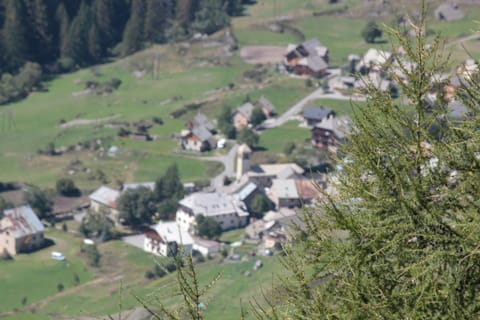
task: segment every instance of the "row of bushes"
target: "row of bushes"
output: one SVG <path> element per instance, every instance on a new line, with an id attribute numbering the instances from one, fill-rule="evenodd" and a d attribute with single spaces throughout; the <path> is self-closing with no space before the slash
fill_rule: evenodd
<path id="1" fill-rule="evenodd" d="M 27 62 L 19 71 L 17 74 L 13 75 L 9 73 L 5 73 L 1 75 L 0 82 L 0 104 L 5 104 L 11 102 L 16 101 L 25 97 L 31 92 L 34 86 L 38 85 L 41 79 L 42 75 L 42 70 L 39 64 L 30 62 Z"/>

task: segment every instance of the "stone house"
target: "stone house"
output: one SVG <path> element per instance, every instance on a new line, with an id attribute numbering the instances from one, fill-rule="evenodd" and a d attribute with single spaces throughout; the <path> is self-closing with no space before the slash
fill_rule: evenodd
<path id="1" fill-rule="evenodd" d="M 30 206 L 23 206 L 10 209 L 4 211 L 4 216 L 0 221 L 0 254 L 6 253 L 12 256 L 22 252 L 29 252 L 42 247 L 44 243 L 44 227 Z"/>
<path id="2" fill-rule="evenodd" d="M 114 189 L 110 188 L 106 186 L 102 186 L 99 188 L 89 196 L 91 209 L 96 212 L 100 212 L 102 210 L 106 210 L 110 214 L 116 217 L 118 216 L 117 201 L 120 195 L 120 192 Z"/>

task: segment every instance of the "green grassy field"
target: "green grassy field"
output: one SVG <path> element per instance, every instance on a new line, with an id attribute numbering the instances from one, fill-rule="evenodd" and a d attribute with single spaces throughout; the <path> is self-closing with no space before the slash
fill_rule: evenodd
<path id="1" fill-rule="evenodd" d="M 311 104 L 325 107 L 335 111 L 337 115 L 346 115 L 351 117 L 354 110 L 368 106 L 366 102 L 358 101 L 350 102 L 352 101 L 346 100 L 323 99 L 311 100 Z"/>
<path id="2" fill-rule="evenodd" d="M 34 92 L 24 101 L 0 107 L 0 180 L 28 182 L 51 188 L 59 177 L 66 176 L 73 163 L 81 162 L 72 177 L 80 188 L 94 189 L 104 182 L 92 178 L 91 172 L 103 171 L 111 185 L 117 181 L 150 181 L 161 175 L 170 164 L 177 163 L 183 181 L 201 179 L 219 172 L 222 168 L 189 154 L 178 152 L 178 141 L 172 138 L 197 111 L 191 111 L 177 119 L 170 118 L 170 113 L 192 102 L 213 99 L 199 109 L 214 119 L 224 104 L 237 108 L 248 96 L 254 101 L 264 94 L 281 113 L 312 91 L 303 80 L 287 78 L 270 69 L 265 83 L 244 79 L 243 72 L 259 67 L 245 64 L 235 51 L 231 57 L 218 56 L 217 50 L 205 48 L 200 44 L 192 44 L 185 55 L 181 57 L 178 45 L 156 46 L 128 58 L 63 75 L 45 83 L 46 91 Z M 100 316 L 118 312 L 120 307 L 128 309 L 139 305 L 132 292 L 151 302 L 154 294 L 160 295 L 165 303 L 177 304 L 180 298 L 171 296 L 176 287 L 174 274 L 152 282 L 144 278 L 145 271 L 153 268 L 155 262 L 151 255 L 117 241 L 101 244 L 102 264 L 99 269 L 85 268 L 83 258 L 78 255 L 80 239 L 57 231 L 49 231 L 46 236 L 56 241 L 54 246 L 31 254 L 18 256 L 14 261 L 0 261 L 0 281 L 3 294 L 0 300 L 1 319 L 64 319 L 75 316 Z M 327 0 L 259 0 L 255 5 L 249 6 L 245 16 L 233 19 L 232 29 L 241 46 L 254 45 L 285 45 L 315 36 L 329 48 L 332 65 L 343 65 L 349 53 L 363 54 L 370 46 L 391 50 L 389 43 L 365 44 L 359 33 L 369 18 L 356 13 L 368 11 L 364 0 L 345 0 L 332 7 Z M 254 273 L 252 267 L 255 260 L 233 264 L 210 261 L 198 266 L 201 284 L 205 284 L 219 272 L 223 275 L 209 293 L 208 319 L 238 319 L 240 315 L 240 301 L 261 301 L 261 288 L 267 290 L 283 270 L 277 258 L 262 258 L 266 267 Z M 59 126 L 60 120 L 95 119 L 119 115 L 115 122 L 132 122 L 161 117 L 165 124 L 149 129 L 158 138 L 148 143 L 117 137 L 117 129 L 92 124 L 65 128 Z M 288 122 L 284 126 L 261 133 L 260 146 L 275 154 L 281 153 L 287 141 L 299 142 L 309 138 L 310 130 L 298 127 L 298 122 Z M 466 7 L 467 17 L 461 21 L 448 23 L 432 21 L 428 26 L 430 30 L 441 33 L 452 42 L 480 28 L 472 21 L 480 19 L 480 7 Z M 84 150 L 53 157 L 40 155 L 35 152 L 53 142 L 57 148 L 101 139 L 101 147 L 119 146 L 120 152 L 116 157 L 101 156 L 99 152 Z M 105 81 L 113 78 L 122 79 L 122 84 L 117 92 L 104 96 L 88 95 L 72 96 L 74 92 L 83 91 L 86 80 Z M 351 115 L 350 102 L 323 99 L 313 102 L 332 109 L 341 115 Z M 480 58 L 480 44 L 473 38 L 465 43 L 465 48 L 476 58 Z M 455 63 L 467 57 L 461 44 L 454 44 L 450 48 Z M 276 17 L 288 26 L 283 33 L 272 32 L 268 27 Z M 312 12 L 322 12 L 339 9 L 346 5 L 353 13 L 313 16 Z M 66 263 L 51 260 L 49 255 L 52 250 L 64 252 L 68 259 Z M 238 241 L 243 231 L 234 230 L 221 236 L 224 241 Z M 153 77 L 152 66 L 156 56 L 160 56 L 158 77 Z M 131 72 L 143 69 L 148 71 L 143 78 L 135 78 Z M 78 273 L 81 283 L 77 288 L 73 284 L 73 273 Z M 65 286 L 64 293 L 56 292 L 59 282 Z M 18 308 L 18 313 L 9 315 L 1 313 Z M 38 313 L 31 315 L 27 309 L 33 306 Z M 242 276 L 245 270 L 253 272 L 251 277 Z M 27 298 L 27 306 L 22 306 L 23 297 Z M 379 22 L 390 23 L 389 17 Z M 225 89 L 230 84 L 234 84 L 234 89 Z"/>
<path id="3" fill-rule="evenodd" d="M 102 254 L 101 266 L 95 281 L 85 284 L 83 290 L 75 291 L 70 294 L 58 295 L 50 298 L 37 309 L 37 313 L 43 315 L 86 316 L 98 317 L 103 315 L 118 313 L 121 307 L 123 310 L 138 307 L 140 303 L 135 299 L 136 295 L 154 308 L 157 297 L 165 304 L 173 307 L 181 301 L 180 297 L 176 296 L 177 288 L 175 273 L 156 280 L 145 280 L 144 275 L 145 271 L 153 268 L 155 261 L 162 263 L 169 261 L 165 258 L 154 257 L 138 249 L 117 241 L 113 241 L 100 246 Z M 268 291 L 275 276 L 282 273 L 282 266 L 276 257 L 253 258 L 249 262 L 234 263 L 219 263 L 217 258 L 196 266 L 201 287 L 207 284 L 220 272 L 221 278 L 206 295 L 206 301 L 210 302 L 207 311 L 207 318 L 216 319 L 238 319 L 240 312 L 240 299 L 245 305 L 250 301 L 261 301 L 261 289 Z M 258 271 L 253 271 L 253 263 L 260 258 L 264 263 L 264 267 Z M 242 274 L 249 270 L 252 274 L 249 278 Z M 252 319 L 251 315 L 246 319 Z"/>
<path id="4" fill-rule="evenodd" d="M 295 121 L 290 121 L 280 127 L 265 131 L 260 136 L 260 141 L 259 146 L 264 148 L 273 153 L 282 153 L 285 146 L 288 142 L 304 142 L 305 140 L 310 138 L 311 134 L 309 128 L 303 128 L 299 127 L 299 122 Z"/>
<path id="5" fill-rule="evenodd" d="M 2 288 L 2 299 L 0 299 L 0 312 L 22 307 L 22 301 L 25 296 L 27 305 L 43 299 L 57 293 L 57 285 L 62 283 L 66 291 L 74 287 L 74 275 L 77 274 L 81 284 L 88 282 L 92 279 L 92 274 L 84 269 L 84 260 L 78 257 L 80 247 L 77 240 L 55 231 L 45 233 L 46 238 L 52 240 L 56 243 L 52 246 L 36 252 L 28 254 L 23 254 L 16 256 L 14 260 L 4 261 L 0 261 L 0 281 Z M 57 261 L 50 258 L 51 251 L 60 251 L 66 256 L 66 261 Z"/>

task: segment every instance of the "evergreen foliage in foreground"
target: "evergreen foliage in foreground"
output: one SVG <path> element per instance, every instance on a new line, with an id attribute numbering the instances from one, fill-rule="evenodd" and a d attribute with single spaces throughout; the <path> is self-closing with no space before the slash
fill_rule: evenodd
<path id="1" fill-rule="evenodd" d="M 355 129 L 347 148 L 349 161 L 344 164 L 344 173 L 338 176 L 338 197 L 326 199 L 320 208 L 306 212 L 306 231 L 308 238 L 300 239 L 287 250 L 285 264 L 290 273 L 278 291 L 278 296 L 269 300 L 271 310 L 257 309 L 258 317 L 264 319 L 473 319 L 480 317 L 480 256 L 478 248 L 480 241 L 480 202 L 478 198 L 480 191 L 480 118 L 479 114 L 480 86 L 474 80 L 456 97 L 468 106 L 470 115 L 455 123 L 450 122 L 447 102 L 443 98 L 443 84 L 434 76 L 446 70 L 448 59 L 442 55 L 442 42 L 438 39 L 427 41 L 423 35 L 425 23 L 424 17 L 416 29 L 417 36 L 411 40 L 390 29 L 393 38 L 406 50 L 405 58 L 415 63 L 416 67 L 408 70 L 399 58 L 395 58 L 407 76 L 407 82 L 403 82 L 393 73 L 389 75 L 400 84 L 403 94 L 409 101 L 406 107 L 397 106 L 388 93 L 380 92 L 371 85 L 368 89 L 368 107 L 355 113 Z M 437 92 L 438 100 L 431 110 L 427 105 L 427 95 L 431 92 Z M 338 230 L 346 231 L 344 237 L 338 237 Z"/>

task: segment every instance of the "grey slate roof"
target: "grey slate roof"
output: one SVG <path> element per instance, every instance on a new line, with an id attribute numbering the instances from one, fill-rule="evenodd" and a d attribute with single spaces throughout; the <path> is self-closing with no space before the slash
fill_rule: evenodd
<path id="1" fill-rule="evenodd" d="M 112 208 L 116 208 L 116 201 L 120 195 L 119 191 L 110 188 L 105 186 L 102 186 L 89 196 L 90 199 L 97 202 L 110 207 Z"/>
<path id="2" fill-rule="evenodd" d="M 307 119 L 317 120 L 321 120 L 325 118 L 329 115 L 333 113 L 335 113 L 330 109 L 313 106 L 308 106 L 310 107 L 305 108 L 303 112 L 303 117 Z"/>
<path id="3" fill-rule="evenodd" d="M 155 182 L 143 182 L 141 183 L 125 183 L 123 186 L 123 191 L 131 190 L 132 189 L 136 189 L 140 187 L 144 187 L 152 191 L 154 190 L 155 186 Z"/>
<path id="4" fill-rule="evenodd" d="M 271 102 L 263 96 L 261 96 L 261 97 L 257 102 L 260 106 L 266 109 L 270 112 L 274 112 L 275 110 L 275 108 Z"/>
<path id="5" fill-rule="evenodd" d="M 257 185 L 252 182 L 251 182 L 246 185 L 246 186 L 242 188 L 238 194 L 241 201 L 243 201 L 249 197 L 256 189 L 257 191 Z"/>
<path id="6" fill-rule="evenodd" d="M 307 59 L 307 66 L 312 70 L 315 72 L 318 72 L 327 69 L 328 67 L 327 63 L 320 57 L 318 56 L 309 56 Z"/>
<path id="7" fill-rule="evenodd" d="M 208 141 L 213 137 L 211 133 L 206 127 L 202 126 L 196 126 L 192 128 L 192 134 L 193 134 L 199 138 L 202 142 Z"/>
<path id="8" fill-rule="evenodd" d="M 320 53 L 317 52 L 317 48 L 321 48 L 325 46 L 317 39 L 308 39 L 310 40 L 305 41 L 301 44 L 309 54 L 310 55 L 316 56 Z"/>
<path id="9" fill-rule="evenodd" d="M 300 197 L 299 196 L 295 182 L 293 179 L 275 179 L 272 181 L 272 185 L 270 189 L 270 192 L 280 199 L 297 199 Z"/>
<path id="10" fill-rule="evenodd" d="M 180 205 L 190 209 L 195 216 L 202 214 L 206 217 L 210 217 L 220 215 L 230 214 L 234 213 L 238 215 L 243 215 L 243 213 L 235 202 L 234 198 L 223 193 L 213 193 L 197 192 L 199 193 L 194 193 L 186 197 L 179 202 Z"/>
<path id="11" fill-rule="evenodd" d="M 30 206 L 16 207 L 18 208 L 9 209 L 4 211 L 4 216 L 5 216 L 2 220 L 2 224 L 10 233 L 16 239 L 35 234 L 44 231 L 44 226 L 40 221 L 37 216 L 33 211 Z"/>
<path id="12" fill-rule="evenodd" d="M 213 131 L 214 129 L 213 123 L 209 120 L 207 116 L 202 113 L 198 113 L 193 119 L 192 122 L 194 126 L 202 126 L 209 130 L 209 131 Z"/>
<path id="13" fill-rule="evenodd" d="M 469 110 L 468 109 L 465 105 L 460 102 L 456 100 L 454 100 L 448 104 L 448 107 L 450 110 L 449 116 L 452 118 L 456 119 L 460 119 L 466 116 L 467 115 Z"/>
<path id="14" fill-rule="evenodd" d="M 238 107 L 236 111 L 242 114 L 249 120 L 250 120 L 252 113 L 255 107 L 249 102 L 246 103 L 242 105 L 243 106 Z"/>
<path id="15" fill-rule="evenodd" d="M 435 15 L 437 19 L 439 19 L 449 21 L 453 21 L 462 19 L 466 16 L 465 15 L 458 7 L 455 7 L 449 4 L 443 4 L 438 7 L 435 11 Z"/>

